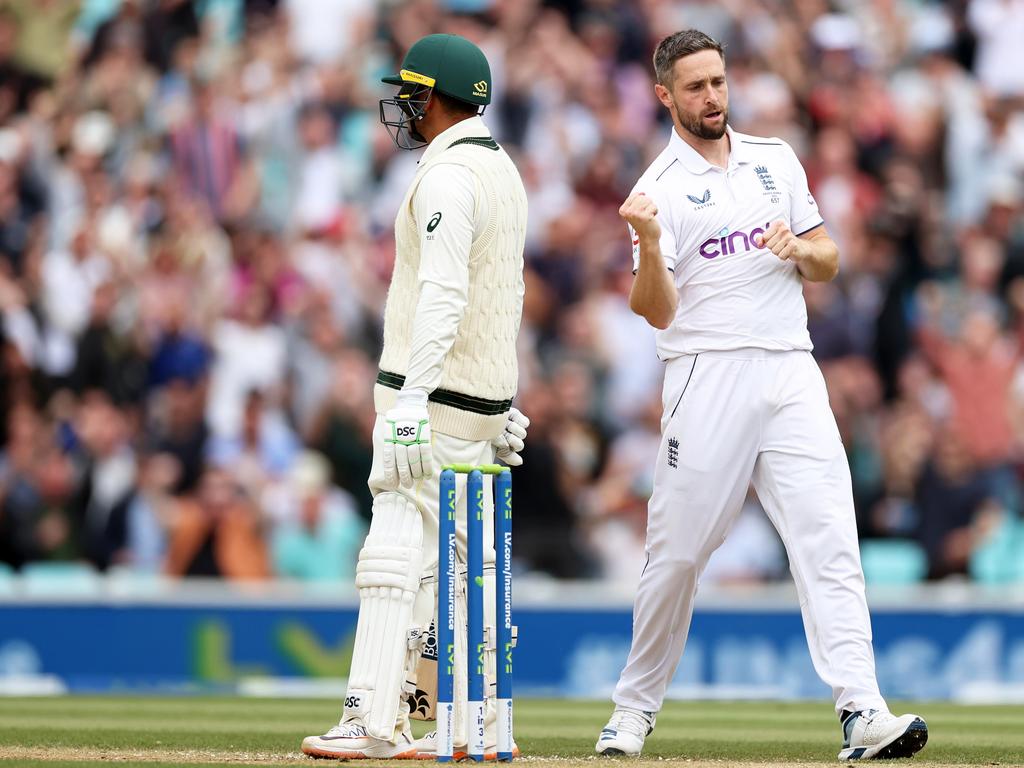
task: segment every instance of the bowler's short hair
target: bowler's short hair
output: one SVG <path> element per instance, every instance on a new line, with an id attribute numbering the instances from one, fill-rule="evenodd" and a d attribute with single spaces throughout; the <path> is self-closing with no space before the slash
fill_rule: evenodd
<path id="1" fill-rule="evenodd" d="M 719 42 L 703 32 L 695 29 L 688 29 L 673 34 L 661 40 L 657 46 L 653 58 L 653 63 L 657 82 L 665 86 L 670 86 L 673 78 L 673 65 L 679 59 L 706 50 L 713 50 L 718 52 L 724 64 L 725 58 L 723 48 Z"/>

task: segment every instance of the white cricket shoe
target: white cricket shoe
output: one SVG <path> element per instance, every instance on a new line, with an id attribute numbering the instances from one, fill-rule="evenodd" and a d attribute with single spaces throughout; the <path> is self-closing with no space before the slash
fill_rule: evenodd
<path id="1" fill-rule="evenodd" d="M 656 713 L 625 707 L 616 707 L 608 723 L 602 730 L 595 747 L 597 753 L 608 756 L 623 755 L 637 756 L 641 753 L 645 738 L 655 729 Z"/>
<path id="2" fill-rule="evenodd" d="M 886 711 L 870 709 L 851 714 L 843 726 L 845 738 L 843 748 L 837 756 L 840 760 L 909 758 L 925 746 L 928 738 L 928 730 L 925 721 L 917 715 L 908 714 L 897 717 Z"/>
<path id="3" fill-rule="evenodd" d="M 378 739 L 369 736 L 363 724 L 354 719 L 333 726 L 325 735 L 305 737 L 301 747 L 303 753 L 312 757 L 342 759 L 382 758 L 391 759 L 416 758 L 416 749 L 412 735 L 407 725 L 394 741 Z"/>
<path id="4" fill-rule="evenodd" d="M 417 750 L 416 758 L 424 760 L 435 760 L 437 756 L 436 731 L 431 731 L 415 742 Z M 454 749 L 453 760 L 460 761 L 467 759 L 469 755 L 467 745 L 456 745 Z M 484 761 L 497 761 L 497 744 L 490 744 L 485 747 Z M 513 740 L 513 748 L 512 753 L 514 758 L 520 757 L 520 750 Z"/>

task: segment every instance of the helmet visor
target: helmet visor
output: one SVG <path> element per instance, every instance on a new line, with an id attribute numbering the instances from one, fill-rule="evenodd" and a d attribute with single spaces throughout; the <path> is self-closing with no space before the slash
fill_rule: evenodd
<path id="1" fill-rule="evenodd" d="M 428 143 L 416 128 L 416 123 L 423 115 L 433 89 L 416 83 L 405 82 L 393 99 L 381 99 L 379 103 L 380 121 L 386 128 L 397 146 L 402 149 L 416 149 L 424 146 Z"/>

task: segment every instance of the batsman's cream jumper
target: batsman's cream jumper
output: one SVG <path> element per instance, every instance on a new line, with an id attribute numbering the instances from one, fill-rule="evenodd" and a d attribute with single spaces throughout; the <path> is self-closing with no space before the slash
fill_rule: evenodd
<path id="1" fill-rule="evenodd" d="M 492 464 L 496 453 L 490 440 L 502 431 L 517 384 L 516 343 L 524 294 L 523 259 L 527 211 L 525 189 L 509 156 L 495 143 L 482 119 L 476 117 L 459 122 L 434 138 L 422 156 L 419 169 L 396 218 L 396 261 L 385 312 L 384 347 L 374 395 L 376 410 L 373 459 L 368 485 L 375 499 L 370 531 L 359 559 L 368 583 L 402 576 L 405 590 L 370 588 L 360 590 L 360 614 L 343 718 L 358 718 L 374 738 L 390 739 L 401 731 L 409 712 L 401 694 L 413 692 L 419 651 L 409 637 L 422 639 L 435 614 L 434 588 L 438 554 L 439 473 L 444 464 Z M 408 487 L 391 488 L 383 472 L 383 414 L 393 406 L 400 391 L 426 396 L 432 434 L 433 472 Z M 465 629 L 456 633 L 456 745 L 466 744 L 464 709 L 466 698 Z M 484 512 L 485 622 L 494 627 L 493 514 Z M 460 569 L 466 561 L 465 476 L 457 477 L 457 544 Z M 488 686 L 494 686 L 494 645 L 484 652 Z M 493 733 L 495 713 L 493 696 L 488 699 L 485 727 Z M 408 585 L 412 579 L 420 582 L 410 608 Z M 456 613 L 460 626 L 466 626 L 462 597 Z M 485 505 L 489 511 L 493 495 L 485 493 Z"/>
<path id="2" fill-rule="evenodd" d="M 384 316 L 384 345 L 375 395 L 376 411 L 381 414 L 393 406 L 399 388 L 415 388 L 430 394 L 428 406 L 432 431 L 474 441 L 491 439 L 502 431 L 518 381 L 516 346 L 524 294 L 523 261 L 527 207 L 525 190 L 511 159 L 493 140 L 481 118 L 475 117 L 456 124 L 431 141 L 396 219 L 396 260 Z"/>
<path id="3" fill-rule="evenodd" d="M 811 355 L 801 279 L 795 265 L 754 244 L 754 237 L 780 218 L 798 235 L 823 224 L 803 171 L 791 148 L 780 139 L 752 137 L 729 130 L 730 153 L 727 169 L 711 165 L 673 131 L 671 141 L 634 187 L 654 199 L 662 232 L 661 250 L 679 291 L 679 305 L 671 326 L 657 333 L 658 354 L 667 363 L 663 393 L 662 438 L 648 513 L 646 549 L 648 559 L 636 594 L 632 648 L 613 697 L 616 704 L 653 712 L 659 710 L 684 648 L 699 577 L 711 553 L 722 543 L 736 518 L 751 483 L 786 546 L 814 667 L 831 690 L 838 710 L 887 709 L 877 686 L 856 529 L 849 468 L 821 374 Z M 632 231 L 635 266 L 639 266 L 638 242 Z"/>

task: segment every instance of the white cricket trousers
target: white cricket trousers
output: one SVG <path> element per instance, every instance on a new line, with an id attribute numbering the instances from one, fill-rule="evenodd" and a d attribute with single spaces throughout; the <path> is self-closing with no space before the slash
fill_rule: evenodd
<path id="1" fill-rule="evenodd" d="M 750 482 L 786 547 L 795 583 L 812 661 L 819 676 L 831 687 L 837 710 L 887 709 L 878 690 L 855 520 L 850 472 L 821 373 L 809 351 L 740 350 L 681 356 L 667 363 L 663 392 L 662 436 L 649 506 L 646 545 L 647 561 L 635 599 L 632 647 L 612 700 L 618 705 L 658 712 L 680 659 L 688 633 L 699 577 L 713 551 L 723 542 L 740 511 Z"/>

